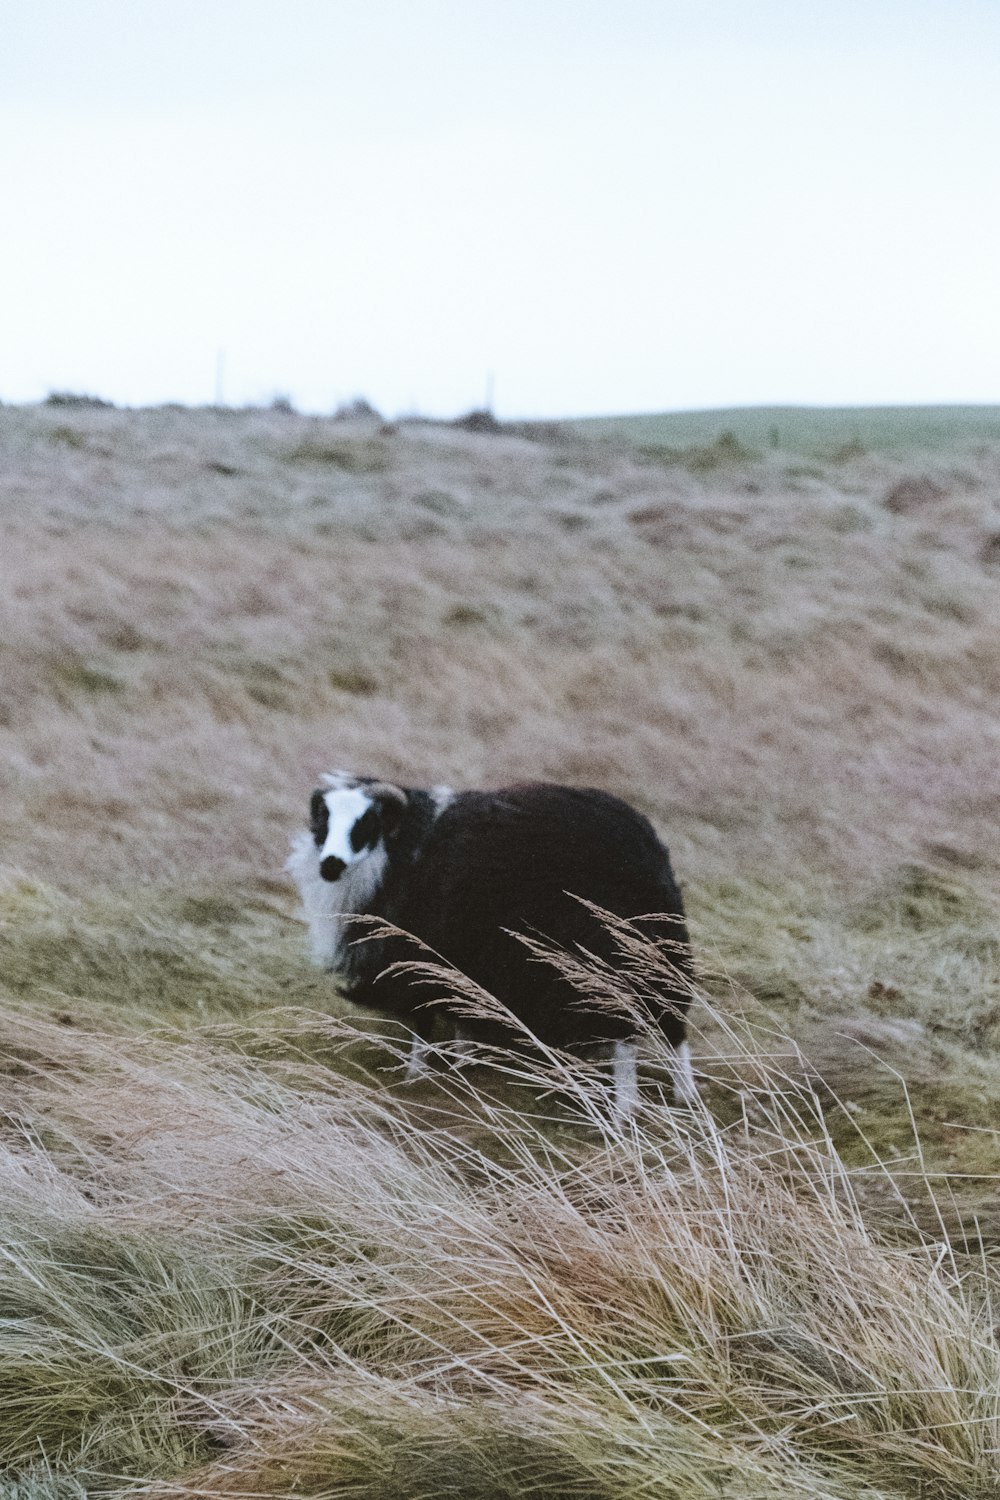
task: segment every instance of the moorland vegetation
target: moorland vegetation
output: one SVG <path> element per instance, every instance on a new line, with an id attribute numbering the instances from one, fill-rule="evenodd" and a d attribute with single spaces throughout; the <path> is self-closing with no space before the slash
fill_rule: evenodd
<path id="1" fill-rule="evenodd" d="M 512 1497 L 516 1495 L 965 1500 L 1000 1493 L 997 1308 L 1000 1040 L 1000 439 L 996 413 L 758 414 L 486 430 L 355 413 L 335 422 L 289 411 L 127 410 L 64 400 L 36 408 L 0 408 L 0 975 L 1 1021 L 0 1496 L 40 1500 L 96 1494 Z M 554 1059 L 470 1068 L 447 1056 L 431 1082 L 404 1086 L 393 1029 L 356 1016 L 309 966 L 282 860 L 317 773 L 336 764 L 416 784 L 488 785 L 528 776 L 607 786 L 648 812 L 672 848 L 702 966 L 692 1035 L 705 1106 L 690 1113 L 664 1108 L 655 1039 L 649 1039 L 645 1108 L 624 1135 L 607 1126 L 598 1074 Z"/>

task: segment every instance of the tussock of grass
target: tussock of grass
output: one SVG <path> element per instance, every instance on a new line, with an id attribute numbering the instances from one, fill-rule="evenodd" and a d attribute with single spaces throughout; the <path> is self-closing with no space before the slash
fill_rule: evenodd
<path id="1" fill-rule="evenodd" d="M 68 654 L 53 663 L 52 676 L 57 692 L 92 694 L 106 693 L 118 694 L 124 691 L 125 685 L 119 677 L 88 661 L 75 658 Z"/>
<path id="2" fill-rule="evenodd" d="M 47 1464 L 35 1464 L 10 1479 L 0 1479 L 0 1497 L 4 1500 L 88 1500 L 88 1491 L 82 1483 L 70 1475 L 54 1471 Z"/>
<path id="3" fill-rule="evenodd" d="M 392 450 L 388 442 L 378 439 L 333 440 L 323 437 L 305 438 L 287 450 L 286 457 L 289 462 L 302 465 L 328 466 L 352 475 L 380 474 L 390 467 L 392 460 Z"/>

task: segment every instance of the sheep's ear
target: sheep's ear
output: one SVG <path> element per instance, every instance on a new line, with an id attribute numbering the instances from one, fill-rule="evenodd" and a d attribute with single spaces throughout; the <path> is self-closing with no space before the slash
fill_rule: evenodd
<path id="1" fill-rule="evenodd" d="M 408 805 L 408 797 L 403 789 L 389 783 L 375 783 L 366 787 L 365 791 L 377 802 L 381 816 L 384 836 L 390 836 L 398 826 Z"/>

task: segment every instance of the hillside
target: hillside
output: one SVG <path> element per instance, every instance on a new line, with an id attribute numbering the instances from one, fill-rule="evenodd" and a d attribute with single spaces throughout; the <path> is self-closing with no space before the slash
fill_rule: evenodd
<path id="1" fill-rule="evenodd" d="M 724 436 L 750 448 L 768 449 L 837 462 L 873 449 L 902 458 L 915 453 L 958 454 L 1000 441 L 1000 406 L 834 407 L 780 406 L 726 409 L 586 419 L 567 424 L 578 435 L 625 442 L 635 446 L 674 450 L 712 445 Z"/>
<path id="2" fill-rule="evenodd" d="M 0 407 L 0 833 L 0 979 L 6 1039 L 7 1300 L 0 1340 L 0 1460 L 13 1466 L 9 1495 L 72 1495 L 157 1479 L 168 1494 L 491 1494 L 563 1494 L 930 1496 L 961 1500 L 998 1484 L 986 1425 L 960 1395 L 993 1378 L 986 1327 L 999 1212 L 1000 1010 L 1000 414 L 994 409 L 898 413 L 711 413 L 471 432 L 449 425 L 307 418 L 290 412 Z M 282 860 L 318 772 L 335 765 L 369 770 L 413 784 L 486 785 L 528 776 L 608 786 L 648 812 L 671 847 L 705 974 L 693 1048 L 710 1110 L 689 1135 L 651 1102 L 637 1154 L 561 1120 L 535 1137 L 510 1106 L 536 1097 L 489 1084 L 443 1124 L 435 1086 L 406 1095 L 328 983 L 309 969 Z M 681 1225 L 666 1262 L 704 1253 L 719 1271 L 718 1299 L 757 1298 L 739 1326 L 760 1358 L 737 1401 L 732 1353 L 699 1353 L 696 1400 L 634 1362 L 692 1357 L 693 1290 L 668 1315 L 660 1282 L 623 1345 L 597 1312 L 624 1306 L 665 1215 Z M 834 1407 L 850 1383 L 828 1351 L 865 1363 L 844 1319 L 808 1324 L 825 1355 L 795 1360 L 774 1333 L 775 1305 L 802 1339 L 808 1301 L 793 1245 L 814 1246 L 845 1306 L 901 1278 L 887 1349 L 895 1383 L 869 1427 Z M 639 1213 L 647 1155 L 712 1198 L 713 1121 L 742 1120 L 752 1146 L 732 1148 L 730 1184 L 771 1207 L 732 1258 L 663 1194 Z M 970 1366 L 906 1366 L 906 1340 L 924 1315 Z M 478 1274 L 496 1279 L 529 1353 L 474 1312 Z M 803 1164 L 821 1149 L 826 1197 L 805 1164 L 778 1180 L 769 1131 Z M 560 1173 L 590 1175 L 596 1205 L 572 1218 Z M 846 1426 L 834 1439 L 789 1413 L 799 1400 Z M 372 1457 L 414 1440 L 417 1478 Z M 458 1430 L 455 1478 L 441 1478 L 441 1423 Z M 578 1364 L 594 1377 L 561 1406 L 563 1373 Z M 486 1190 L 455 1174 L 462 1151 L 475 1152 Z M 527 1291 L 532 1225 L 549 1258 Z M 382 1235 L 394 1269 L 361 1274 Z M 434 1302 L 420 1257 L 455 1295 Z M 982 1423 L 961 1453 L 941 1433 Z M 986 1290 L 965 1296 L 976 1254 Z M 767 1114 L 786 1085 L 801 1102 Z M 557 1270 L 559 1234 L 578 1269 Z M 912 1424 L 941 1432 L 908 1448 Z M 593 1322 L 596 1343 L 569 1352 Z M 607 1226 L 630 1221 L 627 1247 Z"/>

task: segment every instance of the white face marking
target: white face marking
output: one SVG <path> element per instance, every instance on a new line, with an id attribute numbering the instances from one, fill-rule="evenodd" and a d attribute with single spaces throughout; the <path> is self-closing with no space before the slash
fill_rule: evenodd
<path id="1" fill-rule="evenodd" d="M 317 847 L 313 833 L 307 829 L 296 835 L 285 867 L 294 880 L 302 900 L 302 914 L 308 926 L 313 958 L 322 968 L 343 974 L 349 971 L 351 932 L 350 917 L 368 912 L 384 880 L 389 857 L 382 840 L 372 849 L 356 851 L 350 847 L 350 833 L 357 819 L 375 802 L 351 771 L 335 771 L 321 775 L 320 785 L 328 813 L 328 831 L 322 848 Z M 320 863 L 329 853 L 348 866 L 337 881 L 326 881 L 320 874 Z M 431 794 L 437 814 L 452 800 L 453 794 L 445 787 L 435 787 Z"/>
<path id="2" fill-rule="evenodd" d="M 337 770 L 321 774 L 321 783 L 330 790 L 338 790 L 346 788 L 355 788 L 359 785 L 357 776 L 347 771 Z"/>
<path id="3" fill-rule="evenodd" d="M 319 853 L 320 860 L 332 855 L 348 866 L 373 851 L 366 849 L 358 851 L 352 848 L 350 837 L 354 825 L 375 802 L 362 789 L 344 787 L 328 791 L 323 795 L 328 811 L 328 835 Z"/>

